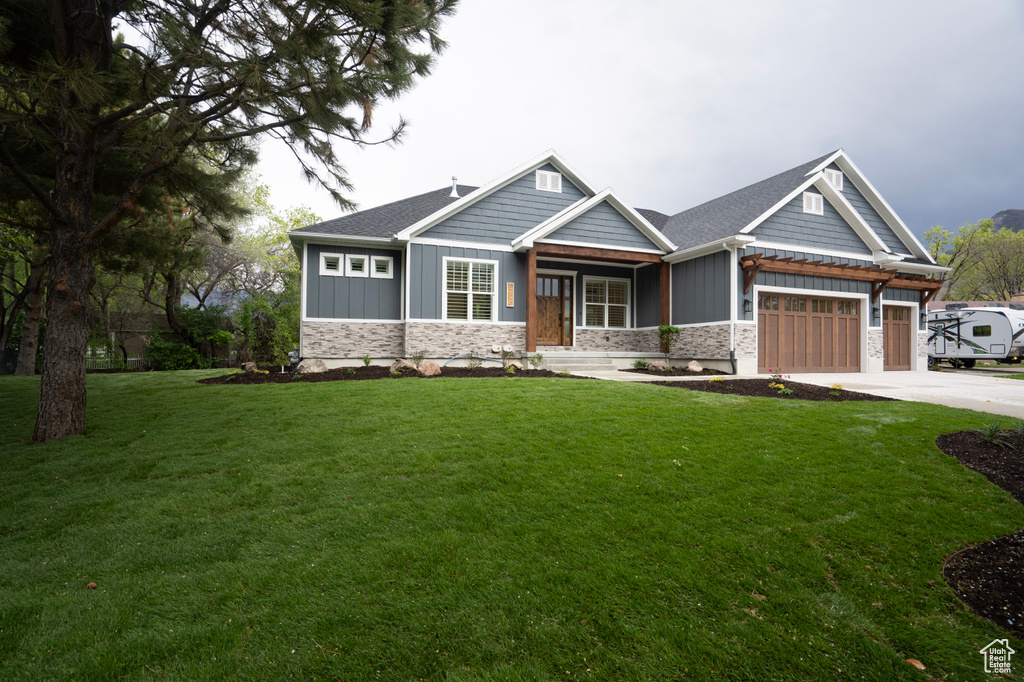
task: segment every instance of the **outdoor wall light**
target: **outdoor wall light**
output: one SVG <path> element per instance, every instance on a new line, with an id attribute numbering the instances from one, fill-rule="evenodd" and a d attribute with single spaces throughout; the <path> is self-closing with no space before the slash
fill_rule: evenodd
<path id="1" fill-rule="evenodd" d="M 752 300 L 744 297 L 743 302 L 743 313 L 752 313 Z"/>

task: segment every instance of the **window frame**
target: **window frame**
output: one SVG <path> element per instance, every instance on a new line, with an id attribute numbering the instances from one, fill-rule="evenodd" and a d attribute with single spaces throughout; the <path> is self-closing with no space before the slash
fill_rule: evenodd
<path id="1" fill-rule="evenodd" d="M 441 280 L 440 284 L 442 293 L 441 312 L 441 321 L 446 322 L 469 323 L 485 323 L 497 321 L 498 311 L 498 299 L 499 261 L 491 259 L 481 259 L 450 256 L 443 256 L 442 261 L 442 266 L 440 274 Z M 473 265 L 492 265 L 491 315 L 490 319 L 472 319 L 473 297 L 486 295 L 485 293 L 472 291 Z M 470 264 L 468 292 L 455 291 L 451 292 L 447 289 L 447 270 L 449 262 L 458 262 Z M 467 319 L 448 319 L 448 299 L 449 293 L 467 293 Z"/>
<path id="2" fill-rule="evenodd" d="M 843 191 L 844 181 L 844 175 L 841 170 L 831 169 L 824 169 L 824 176 L 826 180 L 832 187 L 838 191 Z"/>
<path id="3" fill-rule="evenodd" d="M 812 192 L 805 191 L 803 194 L 803 212 L 806 213 L 816 215 L 823 215 L 824 198 L 823 195 Z"/>
<path id="4" fill-rule="evenodd" d="M 369 270 L 369 277 L 375 279 L 394 279 L 394 256 L 389 256 L 371 255 L 369 258 L 370 265 Z M 378 262 L 387 262 L 387 272 L 382 274 L 377 272 L 376 268 Z"/>
<path id="5" fill-rule="evenodd" d="M 586 329 L 600 329 L 613 330 L 632 329 L 631 282 L 630 278 L 605 277 L 583 275 L 580 290 L 582 299 L 581 312 L 581 326 Z M 625 299 L 626 303 L 620 307 L 625 307 L 625 326 L 621 327 L 608 326 L 608 308 L 613 305 L 620 306 L 620 304 L 608 304 L 608 282 L 621 282 L 626 286 Z M 591 281 L 605 282 L 605 303 L 593 303 L 587 301 L 587 284 Z M 587 307 L 598 305 L 603 306 L 603 316 L 604 324 L 600 326 L 588 325 L 587 320 Z"/>
<path id="6" fill-rule="evenodd" d="M 556 193 L 562 193 L 562 173 L 553 171 L 546 171 L 538 169 L 535 176 L 535 188 L 539 191 L 544 191 Z M 546 178 L 546 182 L 542 183 L 542 178 Z M 557 188 L 553 186 L 555 185 L 556 178 L 557 180 Z"/>
<path id="7" fill-rule="evenodd" d="M 362 278 L 367 278 L 369 275 L 369 270 L 370 256 L 363 254 L 345 254 L 345 277 Z M 363 272 L 354 272 L 351 268 L 352 261 L 362 260 L 363 264 Z"/>
<path id="8" fill-rule="evenodd" d="M 319 275 L 324 276 L 335 276 L 339 277 L 345 275 L 345 254 L 325 252 L 321 252 L 320 255 L 320 264 Z M 326 266 L 326 262 L 328 258 L 335 258 L 338 262 L 338 269 L 335 271 L 328 270 Z"/>

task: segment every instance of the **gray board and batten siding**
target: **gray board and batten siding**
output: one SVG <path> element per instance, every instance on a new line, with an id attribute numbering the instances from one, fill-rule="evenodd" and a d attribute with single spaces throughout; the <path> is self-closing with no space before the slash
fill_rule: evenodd
<path id="1" fill-rule="evenodd" d="M 816 247 L 829 250 L 871 255 L 872 251 L 855 231 L 827 200 L 823 197 L 823 216 L 803 212 L 803 200 L 802 193 L 773 214 L 750 233 L 758 239 L 769 242 L 798 245 L 804 247 Z"/>
<path id="2" fill-rule="evenodd" d="M 306 317 L 316 318 L 387 320 L 401 320 L 403 253 L 398 250 L 374 249 L 308 243 L 306 247 L 306 268 L 303 275 L 306 279 Z M 389 256 L 394 259 L 391 279 L 324 275 L 320 273 L 322 253 L 345 255 Z"/>
<path id="3" fill-rule="evenodd" d="M 909 247 L 903 243 L 862 194 L 846 176 L 843 183 L 842 194 L 884 243 L 895 253 L 903 255 L 908 255 L 912 253 Z M 830 164 L 829 169 L 841 171 L 835 164 Z"/>
<path id="4" fill-rule="evenodd" d="M 526 255 L 507 251 L 431 245 L 412 243 L 410 260 L 410 318 L 415 319 L 442 320 L 443 258 L 461 258 L 494 261 L 498 262 L 495 280 L 496 292 L 497 322 L 525 322 Z M 506 308 L 506 285 L 509 281 L 514 284 L 514 308 Z"/>
<path id="5" fill-rule="evenodd" d="M 478 242 L 507 245 L 523 234 L 586 196 L 566 176 L 562 177 L 561 192 L 536 190 L 536 173 L 531 171 L 434 226 L 418 235 L 425 238 Z M 560 172 L 549 164 L 539 168 L 546 171 Z"/>
<path id="6" fill-rule="evenodd" d="M 604 247 L 620 247 L 661 251 L 656 245 L 617 210 L 605 200 L 541 240 L 563 241 L 593 244 Z"/>
<path id="7" fill-rule="evenodd" d="M 561 271 L 575 271 L 574 286 L 575 325 L 583 328 L 584 320 L 585 291 L 583 280 L 587 277 L 627 280 L 630 282 L 630 327 L 637 326 L 634 301 L 636 301 L 635 293 L 636 285 L 634 278 L 634 268 L 627 266 L 618 266 L 610 264 L 549 261 L 538 259 L 537 264 L 538 271 L 550 270 Z"/>
<path id="8" fill-rule="evenodd" d="M 724 250 L 672 265 L 672 279 L 671 316 L 672 324 L 679 325 L 726 321 L 730 320 L 729 300 L 730 252 Z"/>
<path id="9" fill-rule="evenodd" d="M 660 264 L 645 264 L 635 269 L 636 295 L 635 326 L 641 328 L 658 326 L 660 322 Z"/>
<path id="10" fill-rule="evenodd" d="M 754 298 L 754 286 L 766 286 L 776 288 L 793 288 L 820 291 L 824 294 L 833 293 L 838 296 L 845 294 L 870 295 L 872 286 L 870 282 L 864 281 L 787 273 L 759 272 L 753 282 L 749 293 L 743 294 L 744 271 L 739 267 L 737 287 L 739 319 L 753 322 L 757 307 L 757 302 Z M 737 258 L 758 253 L 768 256 L 776 255 L 780 258 L 806 259 L 811 262 L 817 261 L 870 267 L 874 264 L 867 260 L 833 257 L 807 252 L 748 247 L 744 249 L 738 249 Z M 870 327 L 877 327 L 881 325 L 878 301 L 871 304 Z M 743 299 L 750 301 L 750 312 L 744 312 Z"/>

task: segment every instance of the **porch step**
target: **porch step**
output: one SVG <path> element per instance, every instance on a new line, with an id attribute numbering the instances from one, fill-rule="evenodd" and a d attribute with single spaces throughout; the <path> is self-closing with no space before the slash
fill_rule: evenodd
<path id="1" fill-rule="evenodd" d="M 543 367 L 552 371 L 559 372 L 564 371 L 577 372 L 616 371 L 616 365 L 612 359 L 607 357 L 588 357 L 572 356 L 560 357 L 556 354 L 544 354 L 545 361 Z"/>

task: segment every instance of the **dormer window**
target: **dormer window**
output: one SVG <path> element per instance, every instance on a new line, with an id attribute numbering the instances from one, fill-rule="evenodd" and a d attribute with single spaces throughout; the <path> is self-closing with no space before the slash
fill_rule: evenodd
<path id="1" fill-rule="evenodd" d="M 841 171 L 832 169 L 824 169 L 824 176 L 827 182 L 837 190 L 842 191 L 843 189 L 843 174 Z"/>
<path id="2" fill-rule="evenodd" d="M 560 193 L 561 191 L 562 177 L 560 173 L 547 171 L 536 170 L 536 190 L 555 192 Z"/>
<path id="3" fill-rule="evenodd" d="M 810 192 L 803 192 L 803 212 L 818 215 L 823 215 L 823 199 L 822 195 Z"/>

